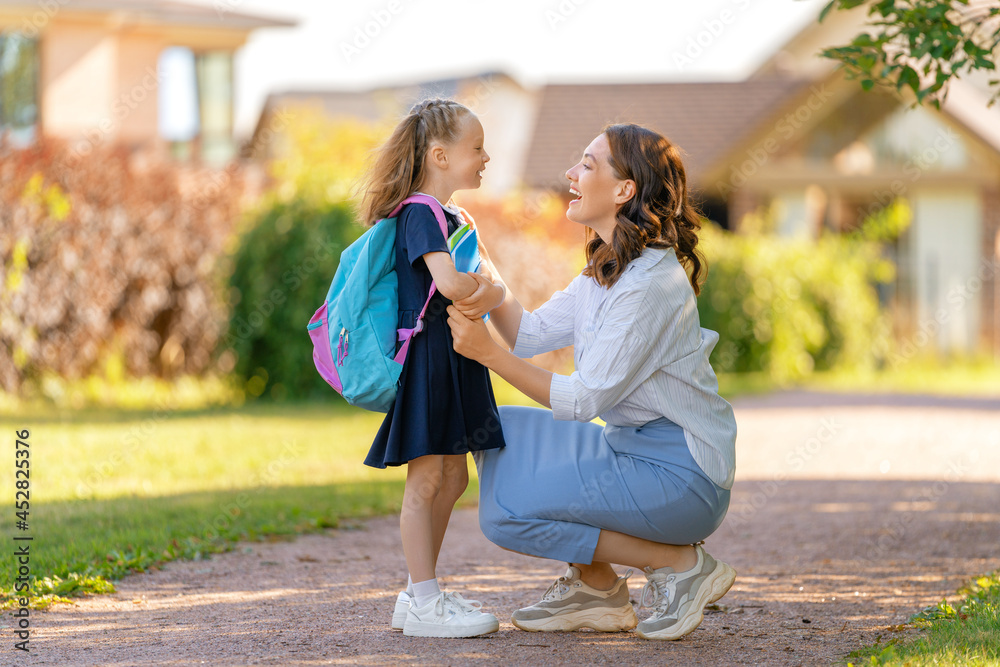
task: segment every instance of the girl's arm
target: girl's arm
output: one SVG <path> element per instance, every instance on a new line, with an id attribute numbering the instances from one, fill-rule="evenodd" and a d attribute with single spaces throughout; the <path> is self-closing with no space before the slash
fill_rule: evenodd
<path id="1" fill-rule="evenodd" d="M 551 407 L 550 396 L 550 388 L 553 374 L 513 355 L 495 343 L 481 320 L 469 320 L 452 304 L 448 309 L 449 316 L 448 323 L 452 331 L 454 349 L 459 353 L 480 363 L 495 372 L 526 395 L 546 407 Z M 491 320 L 496 312 L 492 311 Z"/>
<path id="2" fill-rule="evenodd" d="M 450 253 L 444 252 L 430 252 L 422 255 L 439 292 L 452 301 L 464 299 L 473 295 L 479 287 L 479 283 L 471 276 L 465 273 L 459 273 L 456 269 Z"/>

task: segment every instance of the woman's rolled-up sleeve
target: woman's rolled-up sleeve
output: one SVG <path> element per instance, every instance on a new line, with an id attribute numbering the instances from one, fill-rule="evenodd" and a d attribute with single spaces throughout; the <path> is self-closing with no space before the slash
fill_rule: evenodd
<path id="1" fill-rule="evenodd" d="M 560 420 L 590 421 L 619 403 L 652 375 L 657 370 L 652 347 L 644 338 L 632 330 L 606 325 L 598 331 L 594 341 L 588 347 L 588 351 L 578 363 L 576 371 L 569 376 L 553 374 L 550 386 L 550 401 L 554 419 Z"/>
<path id="2" fill-rule="evenodd" d="M 581 275 L 576 278 L 563 290 L 555 293 L 548 301 L 532 312 L 523 310 L 514 347 L 511 352 L 519 358 L 527 358 L 571 345 L 574 341 L 575 304 Z"/>

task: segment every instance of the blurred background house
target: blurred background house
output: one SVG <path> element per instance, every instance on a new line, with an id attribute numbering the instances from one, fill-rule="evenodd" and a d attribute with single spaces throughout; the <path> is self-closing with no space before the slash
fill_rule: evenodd
<path id="1" fill-rule="evenodd" d="M 733 81 L 704 80 L 669 70 L 670 51 L 642 61 L 642 78 L 615 75 L 563 81 L 486 65 L 465 74 L 417 76 L 365 83 L 344 35 L 364 37 L 365 58 L 384 57 L 391 71 L 419 68 L 426 54 L 408 55 L 400 37 L 407 29 L 419 38 L 421 19 L 404 5 L 362 8 L 290 2 L 326 50 L 254 46 L 255 36 L 291 33 L 298 21 L 250 11 L 253 1 L 55 0 L 40 3 L 0 0 L 0 171 L 0 252 L 7 289 L 0 297 L 0 309 L 16 316 L 3 319 L 0 336 L 13 352 L 0 358 L 0 387 L 12 391 L 45 375 L 72 377 L 98 372 L 119 355 L 128 375 L 237 374 L 252 387 L 299 395 L 324 388 L 287 378 L 308 373 L 308 349 L 274 362 L 286 345 L 279 334 L 307 316 L 271 303 L 270 292 L 306 310 L 336 264 L 336 252 L 317 263 L 313 249 L 347 244 L 360 232 L 347 198 L 366 154 L 414 101 L 447 96 L 468 104 L 482 119 L 492 160 L 473 210 L 531 306 L 562 286 L 582 267 L 581 231 L 565 219 L 566 171 L 605 124 L 636 121 L 663 133 L 683 149 L 689 183 L 706 216 L 729 234 L 704 233 L 711 266 L 702 317 L 723 336 L 713 360 L 723 372 L 757 371 L 784 382 L 838 366 L 879 367 L 922 356 L 987 355 L 1000 360 L 1000 108 L 988 108 L 986 78 L 955 80 L 943 108 L 917 107 L 880 89 L 865 92 L 818 52 L 825 46 L 847 43 L 865 24 L 865 9 L 833 12 L 820 24 L 813 13 L 782 41 L 748 30 L 769 52 Z M 254 123 L 240 123 L 240 82 L 259 74 L 272 83 Z M 724 51 L 736 27 L 667 42 L 676 62 L 695 48 Z M 544 8 L 536 8 L 553 37 L 579 39 L 585 18 Z M 882 228 L 874 252 L 822 245 L 828 239 L 849 240 Z M 773 250 L 776 263 L 804 256 L 807 265 L 753 268 Z M 308 69 L 344 85 L 308 85 L 300 74 Z M 853 255 L 865 261 L 839 275 L 836 262 Z M 101 251 L 90 268 L 76 259 L 89 249 Z M 717 26 L 730 5 L 712 6 Z M 132 166 L 116 167 L 123 152 Z M 14 157 L 21 148 L 34 162 Z"/>
<path id="2" fill-rule="evenodd" d="M 224 21 L 218 9 L 180 2 L 129 0 L 54 0 L 47 2 L 0 0 L 0 134 L 6 134 L 12 143 L 24 145 L 41 135 L 66 139 L 81 151 L 103 140 L 156 154 L 203 159 L 219 165 L 236 153 L 233 131 L 233 57 L 254 29 L 265 27 L 290 27 L 296 23 L 226 9 Z"/>
<path id="3" fill-rule="evenodd" d="M 930 335 L 940 352 L 972 352 L 986 347 L 1000 356 L 1000 309 L 996 258 L 1000 248 L 1000 108 L 989 108 L 986 78 L 953 81 L 949 98 L 940 111 L 924 107 L 914 109 L 894 95 L 878 91 L 863 92 L 855 81 L 848 81 L 834 62 L 816 55 L 824 45 L 846 43 L 862 29 L 864 11 L 833 13 L 824 23 L 812 22 L 780 47 L 744 81 L 699 83 L 557 84 L 531 88 L 500 72 L 359 91 L 303 90 L 274 93 L 267 98 L 253 143 L 264 157 L 275 156 L 274 142 L 259 141 L 259 134 L 279 109 L 312 106 L 333 119 L 346 117 L 373 120 L 397 116 L 416 100 L 431 96 L 457 97 L 481 114 L 493 160 L 483 189 L 499 196 L 513 191 L 550 193 L 567 199 L 564 174 L 601 127 L 610 122 L 639 122 L 663 133 L 685 150 L 688 176 L 708 218 L 736 231 L 746 215 L 765 209 L 773 234 L 815 237 L 824 230 L 848 233 L 902 197 L 909 203 L 910 225 L 887 249 L 897 266 L 896 281 L 882 292 L 900 337 Z"/>

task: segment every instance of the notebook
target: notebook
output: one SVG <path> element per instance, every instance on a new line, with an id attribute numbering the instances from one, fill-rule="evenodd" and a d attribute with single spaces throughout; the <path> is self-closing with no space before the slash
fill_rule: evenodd
<path id="1" fill-rule="evenodd" d="M 448 245 L 456 270 L 462 273 L 471 271 L 475 272 L 479 270 L 481 263 L 481 259 L 478 247 L 478 232 L 465 221 L 459 227 L 448 239 Z M 490 315 L 486 313 L 483 317 L 484 321 L 488 321 Z"/>

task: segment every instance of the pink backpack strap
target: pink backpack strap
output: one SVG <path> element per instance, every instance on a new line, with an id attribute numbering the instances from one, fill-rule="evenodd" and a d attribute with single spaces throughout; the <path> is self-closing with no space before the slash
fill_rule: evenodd
<path id="1" fill-rule="evenodd" d="M 423 203 L 431 208 L 445 238 L 448 239 L 448 224 L 442 207 L 438 200 L 432 196 L 417 194 L 408 197 L 401 202 L 387 217 L 396 217 L 405 205 L 413 203 Z"/>
<path id="2" fill-rule="evenodd" d="M 448 224 L 442 207 L 436 198 L 427 195 L 418 194 L 407 197 L 386 217 L 396 217 L 405 205 L 413 203 L 421 203 L 430 207 L 439 225 L 445 239 L 448 239 Z M 423 320 L 431 299 L 436 291 L 436 284 L 432 281 L 426 301 L 417 319 L 414 329 L 397 329 L 397 340 L 404 342 L 395 357 L 395 361 L 402 363 L 406 356 L 411 338 L 423 329 Z"/>

